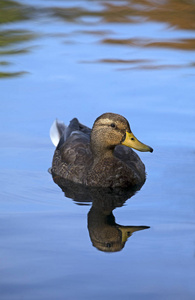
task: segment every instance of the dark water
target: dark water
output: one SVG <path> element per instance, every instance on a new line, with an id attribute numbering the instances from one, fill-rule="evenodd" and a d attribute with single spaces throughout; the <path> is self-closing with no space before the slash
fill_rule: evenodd
<path id="1" fill-rule="evenodd" d="M 1 211 L 0 234 L 0 296 L 1 300 L 40 299 L 143 299 L 195 299 L 195 204 L 194 200 L 195 192 L 195 100 L 195 53 L 195 1 L 81 1 L 2 1 L 0 5 L 0 80 L 1 156 L 0 199 Z M 147 169 L 147 180 L 143 188 L 129 199 L 92 195 L 75 194 L 71 190 L 65 195 L 53 181 L 47 170 L 51 165 L 54 149 L 49 137 L 49 128 L 56 117 L 67 122 L 76 115 L 83 124 L 91 126 L 96 117 L 107 111 L 122 114 L 129 120 L 133 131 L 138 138 L 154 148 L 154 153 L 139 153 Z M 108 232 L 113 241 L 107 241 L 103 232 Z M 106 250 L 119 250 L 107 254 Z M 97 245 L 97 237 L 103 242 Z M 94 200 L 92 207 L 90 199 Z"/>

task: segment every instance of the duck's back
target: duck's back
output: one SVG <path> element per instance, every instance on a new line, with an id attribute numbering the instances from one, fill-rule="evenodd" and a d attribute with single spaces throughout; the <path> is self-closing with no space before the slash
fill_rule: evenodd
<path id="1" fill-rule="evenodd" d="M 70 122 L 68 127 L 57 121 L 54 125 L 56 127 L 57 133 L 60 138 L 54 154 L 52 165 L 52 173 L 60 176 L 72 181 L 83 184 L 85 181 L 85 176 L 87 173 L 87 169 L 92 163 L 92 155 L 90 147 L 90 137 L 91 129 L 83 125 L 75 118 Z"/>

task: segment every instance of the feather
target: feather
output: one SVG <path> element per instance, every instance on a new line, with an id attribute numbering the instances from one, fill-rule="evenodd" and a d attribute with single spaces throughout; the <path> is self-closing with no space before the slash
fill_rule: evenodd
<path id="1" fill-rule="evenodd" d="M 62 136 L 65 136 L 64 141 L 66 140 L 66 131 L 67 127 L 62 121 L 58 121 L 57 118 L 53 123 L 50 129 L 50 137 L 53 144 L 57 147 Z"/>

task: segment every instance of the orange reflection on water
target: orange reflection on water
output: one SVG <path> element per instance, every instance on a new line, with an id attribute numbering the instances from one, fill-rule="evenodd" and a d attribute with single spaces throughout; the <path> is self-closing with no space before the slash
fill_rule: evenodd
<path id="1" fill-rule="evenodd" d="M 101 22 L 112 23 L 136 23 L 142 21 L 158 22 L 165 23 L 169 26 L 178 28 L 191 30 L 195 29 L 195 7 L 193 1 L 179 0 L 160 1 L 138 0 L 128 0 L 125 5 L 119 1 L 115 1 L 111 2 L 109 1 L 99 2 L 102 5 L 101 9 L 91 10 L 81 7 L 70 7 L 66 8 L 62 7 L 58 7 L 50 8 L 50 12 L 53 12 L 54 15 L 63 19 L 70 22 L 81 22 L 81 18 L 86 17 L 99 17 Z"/>
<path id="2" fill-rule="evenodd" d="M 195 39 L 177 39 L 167 40 L 147 39 L 135 38 L 132 38 L 128 39 L 104 39 L 103 38 L 102 43 L 111 44 L 117 44 L 130 46 L 143 47 L 153 47 L 168 48 L 172 49 L 189 50 L 195 50 Z"/>

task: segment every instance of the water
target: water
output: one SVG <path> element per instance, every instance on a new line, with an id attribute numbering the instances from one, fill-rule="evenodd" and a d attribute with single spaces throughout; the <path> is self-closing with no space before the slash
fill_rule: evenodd
<path id="1" fill-rule="evenodd" d="M 1 1 L 0 8 L 1 31 L 0 36 L 0 80 L 1 156 L 0 199 L 1 211 L 1 239 L 0 294 L 2 300 L 31 299 L 111 299 L 195 299 L 195 265 L 194 178 L 195 147 L 194 104 L 194 1 L 186 1 L 54 1 Z M 123 115 L 129 120 L 133 132 L 142 141 L 154 148 L 154 153 L 139 153 L 147 169 L 147 181 L 140 191 L 126 201 L 116 201 L 110 207 L 108 199 L 103 199 L 108 211 L 99 209 L 97 199 L 92 208 L 89 197 L 74 198 L 72 192 L 65 195 L 53 181 L 47 170 L 51 165 L 54 148 L 49 138 L 49 129 L 56 116 L 67 123 L 75 116 L 84 124 L 91 126 L 97 116 L 109 110 Z M 134 226 L 145 226 L 150 228 L 134 232 L 127 240 L 120 251 L 109 253 L 96 249 L 91 229 L 96 228 L 100 236 L 104 229 L 115 231 L 113 215 L 116 223 L 133 230 Z M 97 219 L 99 227 L 94 225 Z"/>

